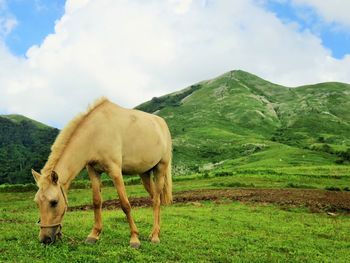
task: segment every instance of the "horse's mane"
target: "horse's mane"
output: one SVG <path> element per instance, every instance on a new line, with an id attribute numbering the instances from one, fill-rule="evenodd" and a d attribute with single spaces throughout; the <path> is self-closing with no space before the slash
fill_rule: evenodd
<path id="1" fill-rule="evenodd" d="M 91 104 L 85 112 L 79 114 L 68 123 L 59 134 L 51 148 L 51 152 L 47 161 L 44 167 L 41 171 L 41 174 L 46 176 L 50 174 L 53 170 L 58 161 L 61 157 L 65 149 L 73 135 L 82 122 L 98 107 L 102 104 L 109 100 L 105 97 L 98 98 L 93 104 Z"/>

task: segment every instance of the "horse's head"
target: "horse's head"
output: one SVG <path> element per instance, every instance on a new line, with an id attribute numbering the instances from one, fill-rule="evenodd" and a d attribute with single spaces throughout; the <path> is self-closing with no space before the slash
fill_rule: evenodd
<path id="1" fill-rule="evenodd" d="M 40 211 L 39 226 L 40 224 L 39 241 L 45 244 L 50 244 L 56 241 L 56 237 L 61 237 L 61 233 L 62 223 L 63 217 L 67 208 L 67 201 L 66 196 L 62 187 L 58 181 L 58 174 L 54 171 L 49 175 L 42 175 L 32 170 L 33 176 L 39 188 L 35 196 L 34 200 L 37 204 Z"/>

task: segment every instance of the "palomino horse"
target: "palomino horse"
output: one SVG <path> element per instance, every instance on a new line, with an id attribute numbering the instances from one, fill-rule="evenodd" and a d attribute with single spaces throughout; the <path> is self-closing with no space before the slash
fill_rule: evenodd
<path id="1" fill-rule="evenodd" d="M 40 230 L 39 237 L 40 241 L 46 244 L 53 243 L 57 236 L 61 236 L 62 220 L 68 204 L 66 194 L 71 182 L 82 169 L 86 166 L 92 184 L 94 215 L 94 225 L 86 240 L 89 243 L 94 243 L 99 239 L 102 229 L 102 220 L 101 216 L 102 204 L 100 189 L 100 176 L 101 172 L 107 172 L 112 179 L 120 199 L 122 209 L 126 215 L 131 231 L 130 246 L 137 248 L 141 245 L 138 236 L 138 231 L 131 214 L 131 207 L 126 194 L 122 174 L 140 174 L 145 189 L 149 192 L 153 202 L 154 216 L 154 224 L 150 237 L 152 242 L 159 242 L 160 226 L 160 203 L 167 204 L 172 203 L 172 185 L 171 170 L 172 148 L 170 132 L 164 120 L 157 116 L 139 111 L 126 109 L 113 104 L 105 98 L 101 98 L 92 105 L 86 113 L 81 114 L 75 118 L 61 131 L 51 149 L 51 153 L 48 160 L 40 174 L 32 170 L 34 178 L 39 188 L 34 200 L 38 205 L 40 212 Z"/>

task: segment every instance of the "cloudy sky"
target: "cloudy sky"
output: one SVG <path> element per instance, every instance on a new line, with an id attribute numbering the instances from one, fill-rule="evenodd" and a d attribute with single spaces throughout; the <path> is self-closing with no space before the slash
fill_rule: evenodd
<path id="1" fill-rule="evenodd" d="M 90 102 L 103 94 L 124 107 L 133 107 L 155 96 L 160 96 L 180 89 L 205 79 L 209 79 L 233 69 L 243 69 L 276 83 L 291 86 L 327 81 L 350 82 L 350 1 L 346 0 L 151 0 L 66 0 L 0 0 L 0 114 L 22 114 L 59 128 L 79 112 L 83 111 Z"/>

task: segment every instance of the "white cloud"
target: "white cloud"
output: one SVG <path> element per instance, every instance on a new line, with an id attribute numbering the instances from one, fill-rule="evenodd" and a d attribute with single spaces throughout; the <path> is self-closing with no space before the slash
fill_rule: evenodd
<path id="1" fill-rule="evenodd" d="M 12 18 L 0 18 L 0 35 L 5 36 L 9 34 L 17 25 L 18 23 L 16 19 Z"/>
<path id="2" fill-rule="evenodd" d="M 71 1 L 73 0 L 68 0 L 66 3 L 65 8 L 66 14 L 70 14 L 82 8 L 90 2 L 90 0 L 77 0 Z"/>
<path id="3" fill-rule="evenodd" d="M 333 23 L 337 23 L 342 25 L 350 29 L 350 14 L 349 16 L 350 8 L 350 0 L 333 0 L 329 1 L 321 0 L 292 0 L 293 3 L 297 5 L 305 5 L 310 7 L 314 9 L 320 16 L 324 18 L 326 22 Z"/>
<path id="4" fill-rule="evenodd" d="M 214 77 L 231 69 L 243 69 L 275 82 L 287 85 L 295 85 L 332 80 L 350 82 L 350 56 L 346 56 L 341 61 L 331 57 L 331 52 L 323 47 L 319 38 L 307 31 L 300 32 L 292 25 L 286 25 L 253 1 L 240 0 L 232 1 L 155 1 L 126 1 L 103 0 L 99 1 L 79 0 L 67 0 L 65 14 L 56 24 L 55 33 L 48 36 L 40 46 L 33 46 L 28 50 L 26 59 L 21 59 L 11 55 L 4 45 L 0 43 L 0 109 L 9 113 L 21 113 L 47 123 L 61 126 L 97 97 L 104 94 L 122 106 L 131 107 L 150 99 L 185 87 L 196 82 Z"/>
<path id="5" fill-rule="evenodd" d="M 169 0 L 169 2 L 173 5 L 174 11 L 176 14 L 180 14 L 180 15 L 188 12 L 192 3 L 192 0 Z"/>
<path id="6" fill-rule="evenodd" d="M 17 26 L 18 22 L 8 11 L 7 8 L 7 4 L 5 0 L 0 0 L 0 39 L 3 39 Z"/>

